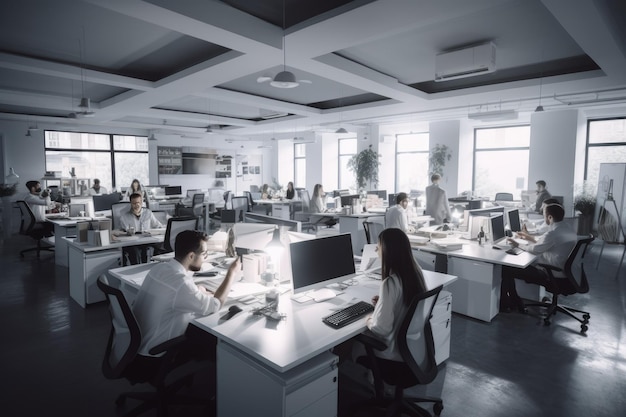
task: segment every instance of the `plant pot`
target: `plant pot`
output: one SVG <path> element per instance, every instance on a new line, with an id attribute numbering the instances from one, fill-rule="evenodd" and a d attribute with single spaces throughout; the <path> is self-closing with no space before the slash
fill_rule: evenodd
<path id="1" fill-rule="evenodd" d="M 587 235 L 591 233 L 593 228 L 593 218 L 594 218 L 593 214 L 585 214 L 587 215 L 580 214 L 577 219 L 577 235 Z"/>

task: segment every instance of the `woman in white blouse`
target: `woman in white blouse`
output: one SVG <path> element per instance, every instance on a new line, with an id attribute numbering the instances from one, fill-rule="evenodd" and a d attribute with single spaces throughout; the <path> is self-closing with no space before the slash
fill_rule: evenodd
<path id="1" fill-rule="evenodd" d="M 310 200 L 309 209 L 311 213 L 322 213 L 326 211 L 325 198 L 323 187 L 321 184 L 316 184 L 314 187 L 313 195 Z"/>
<path id="2" fill-rule="evenodd" d="M 375 307 L 371 316 L 367 321 L 367 326 L 372 333 L 386 343 L 387 349 L 383 351 L 375 351 L 377 356 L 387 359 L 401 361 L 401 357 L 395 342 L 396 335 L 401 323 L 402 318 L 411 301 L 416 295 L 426 292 L 426 285 L 421 269 L 415 261 L 407 235 L 402 230 L 395 228 L 382 230 L 379 236 L 377 250 L 382 264 L 381 271 L 383 279 L 379 294 L 371 299 Z"/>

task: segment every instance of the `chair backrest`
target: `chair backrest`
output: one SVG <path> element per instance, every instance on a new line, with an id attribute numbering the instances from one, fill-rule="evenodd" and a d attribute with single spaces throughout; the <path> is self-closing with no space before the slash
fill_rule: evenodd
<path id="1" fill-rule="evenodd" d="M 368 243 L 375 244 L 379 243 L 378 242 L 378 237 L 380 233 L 384 230 L 384 226 L 382 223 L 374 222 L 363 222 L 365 228 L 365 223 L 368 223 L 368 227 L 369 239 Z"/>
<path id="2" fill-rule="evenodd" d="M 127 212 L 125 211 L 130 211 L 131 206 L 130 202 L 121 202 L 112 204 L 111 208 L 112 216 L 112 229 L 118 229 L 120 225 L 120 220 L 122 213 Z"/>
<path id="3" fill-rule="evenodd" d="M 252 207 L 257 203 L 254 203 L 254 200 L 250 191 L 244 191 L 244 195 L 247 197 L 248 201 L 248 211 L 252 211 Z"/>
<path id="4" fill-rule="evenodd" d="M 426 384 L 434 380 L 437 375 L 438 370 L 435 357 L 435 350 L 434 343 L 430 321 L 432 315 L 432 311 L 442 287 L 441 286 L 414 297 L 409 306 L 404 316 L 396 337 L 397 346 L 404 361 L 417 379 L 419 384 Z"/>
<path id="5" fill-rule="evenodd" d="M 307 189 L 298 189 L 297 191 L 299 200 L 302 201 L 302 211 L 305 212 L 309 212 L 310 210 L 310 197 Z"/>
<path id="6" fill-rule="evenodd" d="M 21 200 L 15 202 L 20 210 L 21 217 L 19 233 L 23 235 L 29 235 L 30 231 L 32 230 L 36 223 L 36 219 L 33 212 L 25 201 Z"/>
<path id="7" fill-rule="evenodd" d="M 578 240 L 575 246 L 570 253 L 564 267 L 564 272 L 571 286 L 568 292 L 583 293 L 587 293 L 589 290 L 589 286 L 584 267 L 584 257 L 589 244 L 594 240 L 594 235 L 589 235 L 588 237 Z"/>
<path id="8" fill-rule="evenodd" d="M 198 217 L 193 217 L 175 217 L 168 219 L 167 226 L 164 238 L 164 249 L 169 252 L 174 251 L 175 245 L 175 241 L 176 237 L 181 231 L 186 230 L 196 230 L 198 222 Z"/>
<path id="9" fill-rule="evenodd" d="M 371 222 L 364 221 L 363 223 L 364 233 L 365 231 L 366 240 L 367 244 L 371 244 L 371 239 L 370 228 Z"/>
<path id="10" fill-rule="evenodd" d="M 101 275 L 97 281 L 98 288 L 104 293 L 107 300 L 112 324 L 102 364 L 102 370 L 105 377 L 111 379 L 116 379 L 124 377 L 124 373 L 128 366 L 135 358 L 141 343 L 141 332 L 138 324 L 132 312 L 132 310 L 122 291 L 110 285 L 105 275 Z"/>
<path id="11" fill-rule="evenodd" d="M 232 209 L 236 211 L 236 222 L 243 222 L 243 212 L 248 211 L 248 198 L 245 196 L 238 196 L 236 197 L 232 197 L 231 201 L 231 205 Z"/>
<path id="12" fill-rule="evenodd" d="M 225 204 L 224 208 L 230 207 L 230 203 L 232 196 L 232 192 L 230 191 L 225 191 L 223 195 L 224 200 Z"/>
<path id="13" fill-rule="evenodd" d="M 203 204 L 205 195 L 204 193 L 195 193 L 194 195 L 193 193 L 192 203 L 192 207 L 194 207 L 194 208 L 198 205 L 199 205 Z"/>
<path id="14" fill-rule="evenodd" d="M 500 192 L 501 193 L 496 193 L 495 198 L 496 201 L 513 201 L 513 195 L 512 193 Z"/>

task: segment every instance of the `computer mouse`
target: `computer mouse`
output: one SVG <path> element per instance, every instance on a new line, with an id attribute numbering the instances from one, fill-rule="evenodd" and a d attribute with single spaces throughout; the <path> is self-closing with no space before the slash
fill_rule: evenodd
<path id="1" fill-rule="evenodd" d="M 442 226 L 442 230 L 445 231 L 451 230 L 450 229 L 450 227 L 446 224 L 445 224 Z"/>
<path id="2" fill-rule="evenodd" d="M 235 305 L 234 305 L 229 308 L 229 312 L 231 317 L 238 313 L 242 311 L 242 310 L 239 306 Z"/>

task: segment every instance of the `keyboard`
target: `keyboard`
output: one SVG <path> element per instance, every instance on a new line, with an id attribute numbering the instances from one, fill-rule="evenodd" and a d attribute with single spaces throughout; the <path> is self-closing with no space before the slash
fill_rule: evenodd
<path id="1" fill-rule="evenodd" d="M 336 329 L 341 328 L 357 320 L 362 316 L 374 310 L 374 306 L 371 304 L 364 301 L 360 301 L 356 303 L 332 314 L 323 318 L 322 321 L 326 324 Z"/>
<path id="2" fill-rule="evenodd" d="M 517 247 L 512 247 L 507 250 L 506 251 L 507 254 L 516 255 L 517 255 L 524 251 L 521 248 Z"/>

